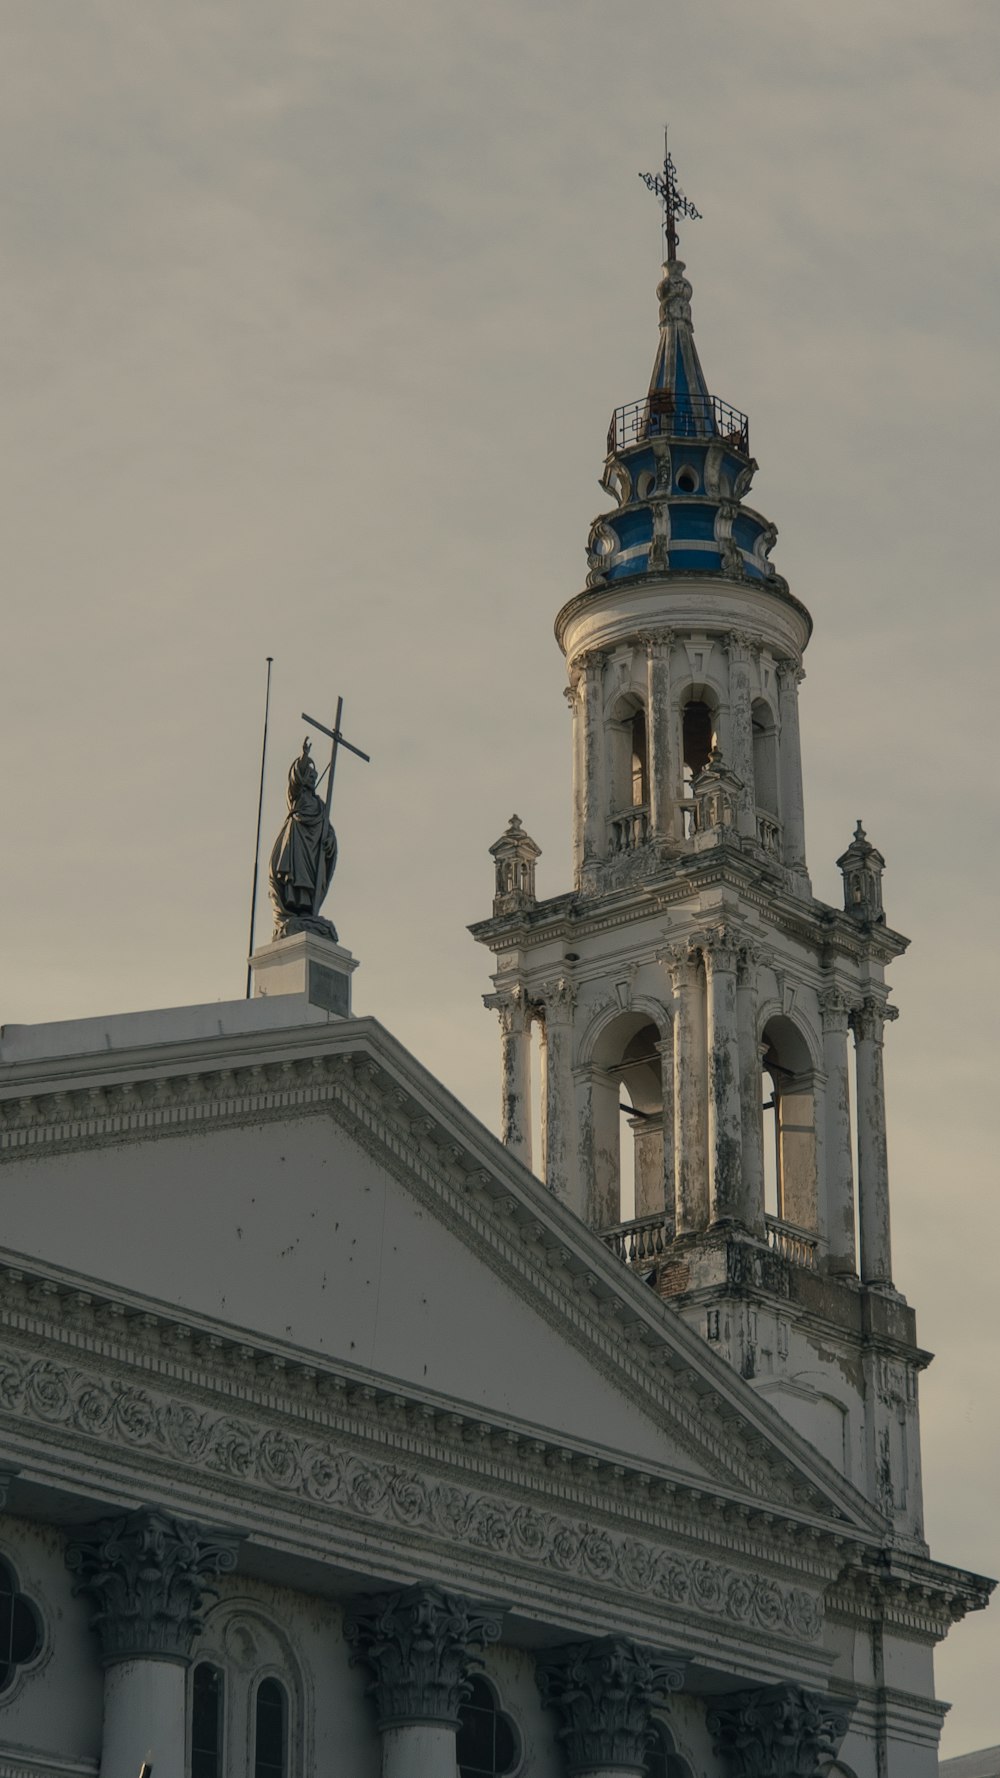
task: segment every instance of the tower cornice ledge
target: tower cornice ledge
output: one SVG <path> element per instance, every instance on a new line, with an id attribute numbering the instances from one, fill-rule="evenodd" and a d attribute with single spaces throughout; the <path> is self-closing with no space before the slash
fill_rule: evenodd
<path id="1" fill-rule="evenodd" d="M 549 943 L 558 938 L 569 940 L 622 926 L 692 901 L 707 890 L 731 888 L 740 898 L 743 909 L 754 909 L 766 923 L 823 950 L 827 957 L 847 959 L 857 964 L 869 959 L 884 966 L 905 953 L 911 940 L 888 926 L 864 928 L 842 911 L 816 899 L 804 900 L 787 890 L 777 872 L 763 879 L 759 863 L 729 846 L 698 855 L 679 851 L 652 876 L 591 896 L 577 891 L 538 901 L 530 909 L 471 923 L 467 929 L 476 940 L 495 950 Z"/>
<path id="2" fill-rule="evenodd" d="M 555 637 L 564 654 L 575 654 L 579 648 L 598 646 L 596 637 L 571 634 L 576 626 L 603 613 L 610 634 L 621 616 L 623 631 L 633 635 L 639 615 L 644 629 L 695 627 L 705 633 L 722 635 L 734 629 L 758 634 L 762 644 L 775 648 L 782 642 L 785 652 L 802 654 L 811 637 L 814 625 L 810 612 L 778 576 L 762 581 L 726 578 L 713 571 L 702 574 L 685 573 L 641 574 L 579 591 L 559 609 L 554 626 Z"/>

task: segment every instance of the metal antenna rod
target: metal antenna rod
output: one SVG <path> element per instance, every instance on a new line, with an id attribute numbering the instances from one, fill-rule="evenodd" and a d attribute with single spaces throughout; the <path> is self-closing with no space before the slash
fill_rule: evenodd
<path id="1" fill-rule="evenodd" d="M 246 984 L 246 998 L 250 1000 L 252 984 L 252 969 L 249 960 L 254 951 L 255 921 L 259 874 L 261 830 L 267 744 L 272 657 L 267 656 L 267 668 L 265 705 L 257 819 L 253 881 L 250 916 L 249 945 Z"/>

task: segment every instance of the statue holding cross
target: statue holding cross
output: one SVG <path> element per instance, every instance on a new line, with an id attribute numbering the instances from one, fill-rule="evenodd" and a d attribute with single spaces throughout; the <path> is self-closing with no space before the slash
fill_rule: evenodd
<path id="1" fill-rule="evenodd" d="M 330 738 L 332 745 L 329 765 L 325 768 L 326 792 L 323 798 L 308 735 L 303 741 L 302 751 L 289 770 L 287 788 L 288 813 L 272 850 L 269 871 L 269 887 L 274 916 L 274 939 L 283 938 L 299 932 L 311 932 L 338 943 L 337 927 L 320 915 L 319 910 L 328 891 L 337 860 L 337 841 L 330 817 L 335 769 L 339 747 L 345 748 L 367 762 L 370 756 L 346 740 L 340 729 L 344 700 L 338 697 L 337 712 L 332 729 L 303 713 L 303 720 Z"/>

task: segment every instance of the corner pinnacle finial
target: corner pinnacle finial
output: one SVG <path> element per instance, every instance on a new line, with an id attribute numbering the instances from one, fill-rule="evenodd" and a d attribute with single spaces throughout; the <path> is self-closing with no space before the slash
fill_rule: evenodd
<path id="1" fill-rule="evenodd" d="M 650 191 L 660 199 L 663 212 L 663 233 L 665 249 L 665 263 L 670 264 L 676 261 L 678 241 L 676 222 L 678 216 L 694 219 L 701 219 L 701 213 L 683 193 L 678 185 L 676 169 L 668 149 L 668 127 L 664 125 L 664 161 L 662 171 L 656 174 L 640 173 L 639 176 Z"/>

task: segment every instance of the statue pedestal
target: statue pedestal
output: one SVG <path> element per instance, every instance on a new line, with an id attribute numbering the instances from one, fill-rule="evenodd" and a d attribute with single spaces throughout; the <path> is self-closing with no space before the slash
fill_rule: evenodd
<path id="1" fill-rule="evenodd" d="M 335 1017 L 349 1018 L 351 1014 L 351 977 L 359 963 L 347 949 L 313 933 L 299 933 L 270 942 L 258 948 L 250 959 L 253 976 L 253 997 L 267 996 L 302 995 L 308 1004 Z"/>

